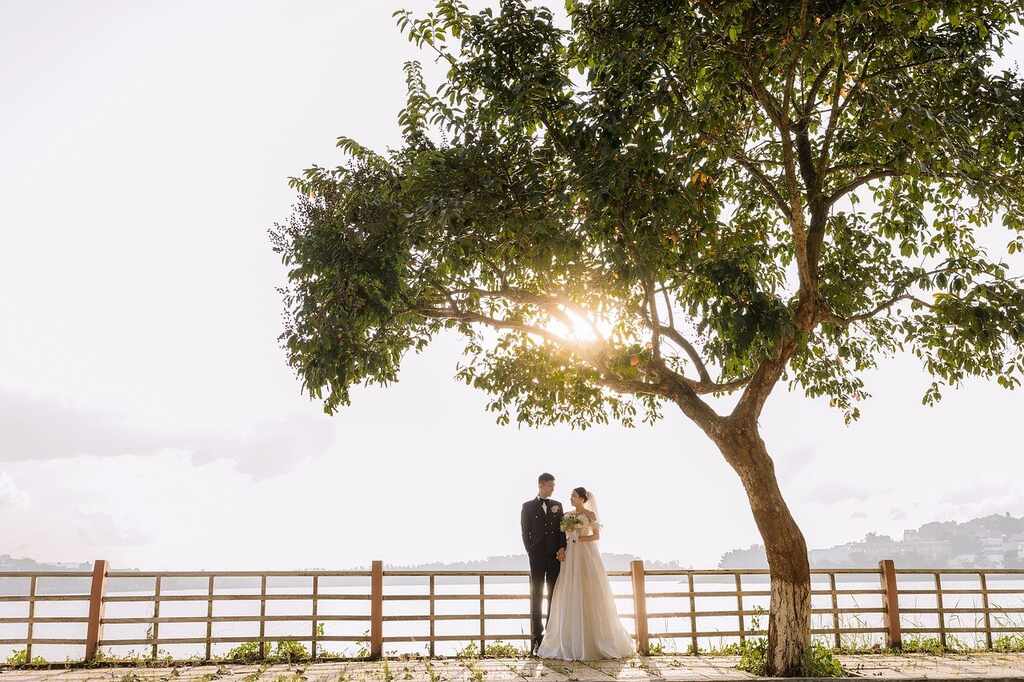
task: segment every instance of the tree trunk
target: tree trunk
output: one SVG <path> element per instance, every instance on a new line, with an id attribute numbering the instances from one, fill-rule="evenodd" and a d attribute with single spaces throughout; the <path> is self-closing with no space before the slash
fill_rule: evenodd
<path id="1" fill-rule="evenodd" d="M 725 458 L 738 474 L 745 488 L 753 515 L 766 549 L 771 581 L 770 610 L 768 624 L 767 675 L 791 677 L 805 675 L 804 665 L 810 644 L 810 574 L 806 543 L 782 496 L 774 471 L 774 465 L 754 423 L 728 418 L 715 439 Z"/>

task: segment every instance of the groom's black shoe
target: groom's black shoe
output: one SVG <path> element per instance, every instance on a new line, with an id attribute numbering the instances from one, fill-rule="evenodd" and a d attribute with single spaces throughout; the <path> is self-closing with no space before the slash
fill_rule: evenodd
<path id="1" fill-rule="evenodd" d="M 530 656 L 535 657 L 538 655 L 538 650 L 541 644 L 542 639 L 533 639 L 532 644 L 530 652 Z"/>

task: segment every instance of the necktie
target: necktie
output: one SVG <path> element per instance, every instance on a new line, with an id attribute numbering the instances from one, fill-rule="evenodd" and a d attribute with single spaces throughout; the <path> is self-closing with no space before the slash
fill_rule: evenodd
<path id="1" fill-rule="evenodd" d="M 549 513 L 548 512 L 547 499 L 545 498 L 541 498 L 542 506 L 545 514 Z"/>

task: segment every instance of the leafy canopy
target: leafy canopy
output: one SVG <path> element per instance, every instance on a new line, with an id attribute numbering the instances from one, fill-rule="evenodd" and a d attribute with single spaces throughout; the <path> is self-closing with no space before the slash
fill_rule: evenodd
<path id="1" fill-rule="evenodd" d="M 1024 246 L 1024 88 L 1018 74 L 994 68 L 1022 15 L 1021 2 L 814 2 L 567 0 L 567 28 L 546 9 L 516 0 L 473 14 L 457 0 L 442 0 L 425 18 L 398 11 L 397 22 L 410 39 L 449 67 L 437 91 L 427 88 L 418 63 L 405 64 L 409 99 L 399 118 L 404 142 L 383 155 L 343 136 L 337 143 L 348 159 L 338 168 L 312 167 L 290 183 L 301 194 L 289 220 L 271 231 L 273 244 L 289 268 L 283 343 L 305 389 L 331 412 L 349 402 L 351 385 L 395 382 L 404 354 L 422 349 L 445 327 L 464 335 L 467 361 L 458 368 L 460 378 L 488 393 L 500 420 L 539 424 L 653 421 L 672 402 L 709 431 L 720 418 L 703 396 L 739 393 L 732 417 L 756 417 L 775 382 L 784 377 L 811 396 L 825 396 L 853 420 L 866 393 L 861 375 L 881 358 L 907 348 L 934 378 L 926 403 L 969 376 L 989 377 L 1012 389 L 1024 371 L 1024 290 L 1008 264 Z M 977 237 L 987 227 L 1004 231 L 1005 254 L 986 252 Z"/>

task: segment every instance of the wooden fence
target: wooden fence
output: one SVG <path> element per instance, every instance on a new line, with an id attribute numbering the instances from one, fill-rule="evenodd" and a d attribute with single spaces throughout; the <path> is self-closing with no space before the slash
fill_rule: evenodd
<path id="1" fill-rule="evenodd" d="M 495 622 L 528 619 L 527 608 L 518 613 L 487 612 L 487 601 L 528 600 L 526 593 L 488 593 L 485 588 L 488 577 L 495 583 L 529 576 L 527 571 L 421 571 L 387 570 L 376 560 L 368 571 L 110 571 L 105 561 L 96 561 L 92 572 L 0 572 L 0 578 L 27 578 L 27 594 L 0 595 L 0 602 L 27 602 L 26 616 L 0 617 L 0 625 L 24 624 L 24 637 L 0 640 L 0 645 L 22 647 L 31 661 L 34 645 L 82 645 L 86 662 L 94 660 L 102 647 L 141 646 L 155 658 L 162 645 L 197 645 L 210 660 L 213 644 L 255 642 L 262 656 L 272 643 L 289 640 L 307 643 L 314 659 L 332 642 L 360 643 L 371 657 L 381 657 L 387 642 L 422 643 L 432 656 L 437 642 L 477 642 L 482 654 L 488 642 L 526 640 L 528 634 L 501 632 Z M 986 647 L 993 647 L 993 634 L 1021 632 L 1024 626 L 999 624 L 992 615 L 1024 614 L 1024 598 L 1018 608 L 989 603 L 992 595 L 1024 595 L 1024 587 L 993 588 L 992 581 L 1024 580 L 1024 569 L 898 569 L 887 559 L 876 568 L 812 569 L 812 599 L 828 603 L 811 611 L 820 623 L 811 632 L 841 648 L 844 635 L 879 635 L 889 647 L 900 648 L 903 633 L 932 634 L 946 646 L 948 635 L 970 633 L 984 637 Z M 632 602 L 632 612 L 620 616 L 633 622 L 632 632 L 640 652 L 648 653 L 652 638 L 682 639 L 696 652 L 702 639 L 732 637 L 740 641 L 765 634 L 765 611 L 750 606 L 750 599 L 770 597 L 767 570 L 646 570 L 642 561 L 633 561 L 630 571 L 608 572 L 614 580 L 630 579 L 631 593 L 615 597 Z M 89 594 L 59 594 L 40 591 L 40 582 L 59 578 L 89 579 Z M 37 603 L 53 601 L 88 603 L 87 616 L 38 616 Z M 104 593 L 111 579 L 152 579 L 152 592 L 139 594 Z M 73 638 L 37 637 L 36 626 L 51 623 L 84 625 L 84 636 Z M 268 578 L 308 578 L 312 589 L 307 592 L 269 593 Z M 206 602 L 205 615 L 177 616 L 161 615 L 161 605 L 181 601 Z M 105 616 L 105 606 L 128 602 L 151 603 L 151 616 Z M 298 615 L 268 615 L 268 602 L 297 600 L 311 603 L 310 613 Z M 169 579 L 203 580 L 207 587 L 202 594 L 162 593 L 161 589 Z M 258 579 L 259 593 L 217 592 L 216 579 Z M 256 623 L 259 634 L 252 636 L 213 636 L 215 623 Z M 259 615 L 217 615 L 214 604 L 235 601 L 257 602 Z M 161 624 L 197 623 L 206 632 L 200 637 L 161 636 Z M 468 594 L 447 594 L 438 590 L 438 579 L 472 580 L 480 591 Z M 355 621 L 366 627 L 362 635 L 327 635 L 320 627 L 334 621 Z M 105 638 L 104 626 L 147 625 L 148 631 L 143 638 Z M 452 599 L 478 602 L 477 613 L 438 614 L 436 606 Z M 477 621 L 473 634 L 437 634 L 435 624 L 444 621 Z M 322 580 L 359 579 L 362 592 L 344 593 L 321 590 Z M 385 592 L 386 578 L 402 581 L 425 581 L 426 593 Z M 426 622 L 425 635 L 386 635 L 385 624 Z M 424 608 L 417 614 L 385 614 L 386 602 L 424 602 Z M 324 604 L 339 601 L 361 602 L 361 613 L 330 614 L 320 609 Z M 696 600 L 707 597 L 735 599 L 735 609 L 698 610 Z M 688 623 L 689 628 L 650 634 L 650 622 L 662 619 Z M 285 636 L 266 633 L 267 622 L 295 622 L 302 630 Z M 701 620 L 735 618 L 734 629 L 701 630 Z M 978 588 L 945 587 L 941 577 L 978 578 Z M 865 596 L 878 600 L 878 605 L 841 607 L 839 601 Z M 928 595 L 934 606 L 901 606 L 900 596 L 915 598 Z M 946 606 L 948 598 L 980 597 L 980 606 Z M 903 621 L 922 615 L 935 616 L 936 626 L 903 625 Z M 877 582 L 878 587 L 839 587 L 836 579 Z M 666 610 L 658 605 L 671 598 L 688 605 L 685 609 Z M 715 582 L 726 589 L 699 589 L 696 580 Z M 977 617 L 973 626 L 958 624 L 960 615 L 970 613 Z M 897 587 L 898 574 L 919 587 Z M 649 588 L 661 585 L 686 588 L 667 592 Z M 865 623 L 864 617 L 873 613 L 880 624 Z"/>

